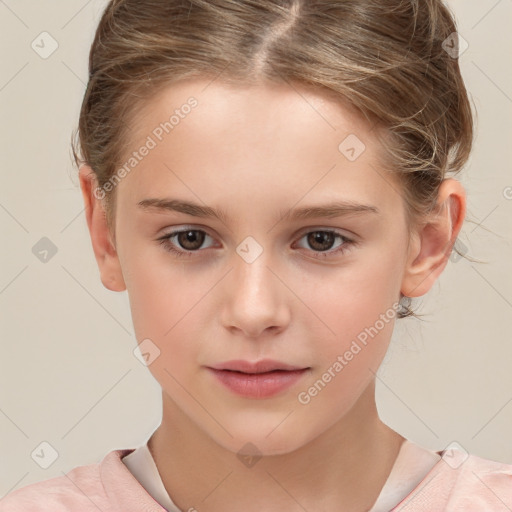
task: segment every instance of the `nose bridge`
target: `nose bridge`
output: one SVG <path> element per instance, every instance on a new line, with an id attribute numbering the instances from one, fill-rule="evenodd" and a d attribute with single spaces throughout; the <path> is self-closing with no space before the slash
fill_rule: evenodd
<path id="1" fill-rule="evenodd" d="M 243 331 L 249 336 L 255 336 L 269 327 L 282 327 L 288 319 L 288 309 L 285 302 L 285 295 L 282 284 L 271 269 L 275 264 L 272 257 L 272 251 L 264 247 L 251 237 L 247 237 L 236 249 L 236 254 L 233 255 L 233 270 L 230 274 L 225 295 L 223 321 L 226 328 L 237 328 Z"/>
<path id="2" fill-rule="evenodd" d="M 237 256 L 234 259 L 234 270 L 232 278 L 235 290 L 238 290 L 237 297 L 239 301 L 244 302 L 258 301 L 261 305 L 270 300 L 275 300 L 276 291 L 276 279 L 273 273 L 269 269 L 272 265 L 271 250 L 262 246 L 252 237 L 247 237 L 236 249 Z"/>

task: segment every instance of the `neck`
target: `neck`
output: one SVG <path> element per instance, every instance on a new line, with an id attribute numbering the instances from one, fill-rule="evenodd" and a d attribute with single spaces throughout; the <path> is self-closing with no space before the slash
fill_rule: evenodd
<path id="1" fill-rule="evenodd" d="M 244 465 L 235 454 L 219 445 L 188 419 L 176 406 L 167 394 L 163 392 L 163 420 L 148 443 L 165 487 L 173 502 L 183 511 L 196 510 L 212 512 L 257 511 L 264 510 L 269 512 L 302 508 L 312 512 L 319 510 L 329 512 L 370 510 L 377 498 L 393 466 L 404 438 L 388 427 L 379 419 L 375 403 L 375 383 L 373 380 L 346 416 L 311 442 L 290 453 L 264 456 L 253 464 Z"/>

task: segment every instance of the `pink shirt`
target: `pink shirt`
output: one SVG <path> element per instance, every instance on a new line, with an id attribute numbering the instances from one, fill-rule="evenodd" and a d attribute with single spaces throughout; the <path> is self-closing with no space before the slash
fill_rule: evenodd
<path id="1" fill-rule="evenodd" d="M 438 455 L 438 460 L 428 459 L 428 451 L 406 440 L 403 444 L 393 468 L 372 512 L 387 510 L 394 512 L 510 512 L 512 508 L 512 465 L 481 458 L 456 449 L 429 453 Z M 162 484 L 160 477 L 147 479 L 156 466 L 152 458 L 148 459 L 143 450 L 122 449 L 110 451 L 99 463 L 76 467 L 65 475 L 28 485 L 10 493 L 0 501 L 0 512 L 99 512 L 150 512 L 179 511 L 177 508 L 165 508 L 156 500 L 155 491 Z M 137 479 L 122 459 L 137 451 L 138 459 L 146 464 L 128 464 L 138 477 Z M 419 479 L 420 468 L 425 468 L 431 468 Z M 151 493 L 141 484 L 142 475 L 146 476 L 145 484 Z M 169 507 L 176 506 L 170 501 L 165 503 Z M 394 501 L 393 508 L 384 508 Z M 422 461 L 418 465 L 419 455 Z"/>

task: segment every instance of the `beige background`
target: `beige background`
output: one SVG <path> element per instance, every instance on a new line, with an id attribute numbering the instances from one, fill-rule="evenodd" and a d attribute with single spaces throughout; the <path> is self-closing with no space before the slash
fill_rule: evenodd
<path id="1" fill-rule="evenodd" d="M 77 176 L 70 159 L 70 132 L 76 125 L 87 74 L 87 54 L 105 0 L 30 1 L 1 0 L 0 5 L 2 71 L 0 76 L 1 148 L 0 224 L 2 231 L 0 293 L 1 329 L 0 388 L 0 495 L 30 483 L 61 475 L 75 466 L 99 461 L 111 449 L 134 447 L 145 441 L 161 420 L 160 388 L 148 371 L 132 354 L 135 344 L 126 293 L 117 294 L 102 288 L 87 231 Z M 452 260 L 431 293 L 419 300 L 421 312 L 429 314 L 424 323 L 411 319 L 398 322 L 387 358 L 379 371 L 377 398 L 382 419 L 409 439 L 431 448 L 442 449 L 454 440 L 471 453 L 512 464 L 512 339 L 509 328 L 512 317 L 512 143 L 512 70 L 510 66 L 512 0 L 451 0 L 461 34 L 470 46 L 460 57 L 463 74 L 478 114 L 475 150 L 462 180 L 468 192 L 468 215 L 475 223 L 466 223 L 461 239 L 471 256 L 487 262 L 483 264 Z M 48 469 L 42 469 L 30 455 L 46 440 L 60 455 Z M 45 30 L 60 46 L 51 56 L 43 60 L 30 45 Z M 43 264 L 31 250 L 43 236 L 50 239 L 58 251 Z"/>

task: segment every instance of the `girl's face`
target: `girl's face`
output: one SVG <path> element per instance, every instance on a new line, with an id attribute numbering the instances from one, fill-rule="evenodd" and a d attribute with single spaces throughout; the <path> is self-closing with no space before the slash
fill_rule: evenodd
<path id="1" fill-rule="evenodd" d="M 306 88 L 274 85 L 235 88 L 215 82 L 191 81 L 175 85 L 155 97 L 134 124 L 133 139 L 126 156 L 125 176 L 116 187 L 115 240 L 122 278 L 128 291 L 137 340 L 148 357 L 149 369 L 165 391 L 164 414 L 171 413 L 203 431 L 223 447 L 236 452 L 249 441 L 265 454 L 285 453 L 298 448 L 347 419 L 349 411 L 371 386 L 391 338 L 400 292 L 404 286 L 404 270 L 408 257 L 405 209 L 398 183 L 383 171 L 379 163 L 382 151 L 369 124 L 357 114 Z M 301 370 L 258 377 L 211 369 L 227 367 L 234 360 L 250 362 L 269 360 Z"/>

